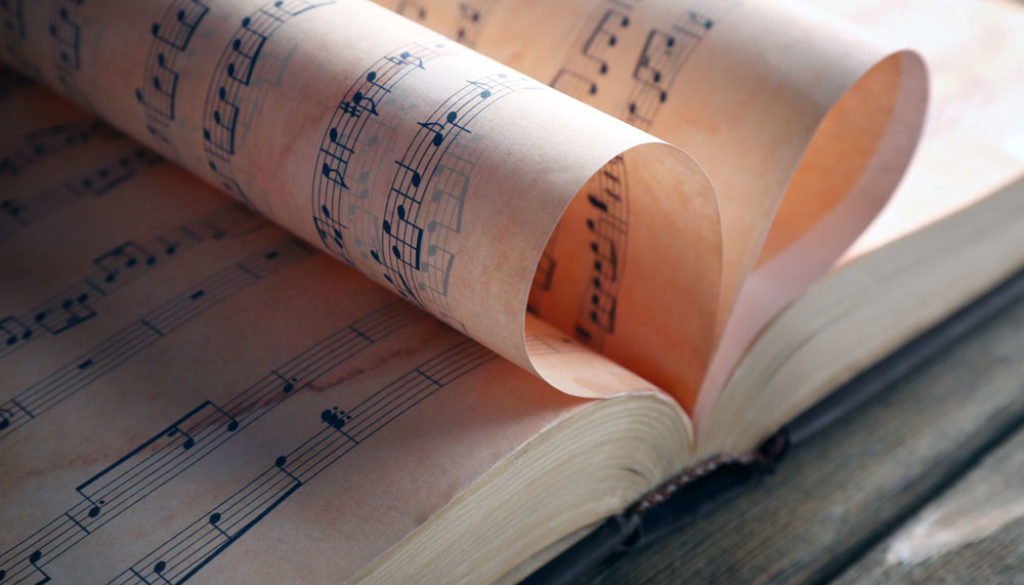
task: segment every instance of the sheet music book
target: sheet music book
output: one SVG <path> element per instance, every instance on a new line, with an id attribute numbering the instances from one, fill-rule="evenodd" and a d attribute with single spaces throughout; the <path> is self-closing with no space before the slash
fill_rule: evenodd
<path id="1" fill-rule="evenodd" d="M 891 12 L 883 2 L 807 4 L 759 0 L 385 1 L 347 0 L 6 0 L 0 11 L 0 355 L 0 585 L 74 582 L 140 585 L 195 583 L 516 583 L 594 531 L 665 515 L 676 491 L 699 501 L 775 460 L 786 446 L 777 431 L 862 370 L 1024 267 L 1024 202 L 1020 185 L 998 190 L 1023 170 L 1019 34 L 1021 10 L 994 0 L 935 15 L 923 0 Z M 958 27 L 957 54 L 925 33 L 939 24 Z M 905 45 L 879 34 L 891 26 L 921 41 Z"/>

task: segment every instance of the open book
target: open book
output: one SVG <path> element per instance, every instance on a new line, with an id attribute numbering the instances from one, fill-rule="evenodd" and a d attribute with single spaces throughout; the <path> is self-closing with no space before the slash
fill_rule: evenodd
<path id="1" fill-rule="evenodd" d="M 0 4 L 4 63 L 0 85 L 0 585 L 35 583 L 486 583 L 519 581 L 616 512 L 652 509 L 670 489 L 721 465 L 748 465 L 773 456 L 761 443 L 843 381 L 1024 266 L 1024 200 L 1019 191 L 990 195 L 1024 167 L 1020 148 L 997 149 L 1021 122 L 993 117 L 1020 111 L 1020 13 L 990 1 L 963 8 L 960 49 L 986 58 L 968 68 L 938 58 L 940 117 L 910 179 L 874 224 L 909 165 L 925 120 L 929 76 L 918 53 L 882 43 L 837 16 L 773 0 L 392 1 L 381 6 L 360 0 L 8 0 Z M 858 2 L 864 22 L 894 23 L 883 2 Z M 911 13 L 918 31 L 945 22 L 922 0 Z M 979 87 L 970 74 L 1007 79 Z"/>

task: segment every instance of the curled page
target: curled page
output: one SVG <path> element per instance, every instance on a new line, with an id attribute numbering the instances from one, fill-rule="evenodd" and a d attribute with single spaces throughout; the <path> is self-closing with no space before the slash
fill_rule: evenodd
<path id="1" fill-rule="evenodd" d="M 18 3 L 20 27 L 3 31 L 6 60 L 94 111 L 134 137 L 415 304 L 570 393 L 593 397 L 656 385 L 680 397 L 694 393 L 704 375 L 716 326 L 721 273 L 721 237 L 716 200 L 709 182 L 695 162 L 682 151 L 376 5 L 358 0 L 253 0 L 225 3 L 196 0 L 150 0 L 143 2 L 57 0 L 47 3 Z M 554 326 L 527 318 L 530 287 L 550 236 L 563 213 L 571 224 L 556 237 L 572 271 L 579 278 L 573 293 L 591 299 L 587 308 L 553 316 Z M 596 348 L 606 336 L 633 347 L 620 367 L 563 332 L 567 331 Z M 652 338 L 673 352 L 646 353 Z"/>
<path id="2" fill-rule="evenodd" d="M 723 276 L 715 339 L 716 356 L 699 392 L 701 405 L 711 404 L 750 342 L 771 318 L 829 269 L 883 207 L 904 172 L 918 140 L 925 111 L 927 80 L 923 62 L 916 53 L 888 46 L 841 21 L 776 0 L 476 0 L 455 3 L 442 0 L 378 0 L 389 7 L 686 150 L 702 165 L 717 191 L 723 229 Z M 533 305 L 549 321 L 590 301 L 585 297 L 564 294 L 559 301 Z M 636 341 L 615 334 L 604 343 L 604 352 L 630 366 L 636 358 L 627 348 Z M 696 407 L 696 388 L 681 398 L 685 409 Z M 653 351 L 680 352 L 655 340 L 646 344 Z M 658 253 L 688 244 L 666 239 Z M 560 252 L 549 250 L 546 261 L 552 265 Z"/>

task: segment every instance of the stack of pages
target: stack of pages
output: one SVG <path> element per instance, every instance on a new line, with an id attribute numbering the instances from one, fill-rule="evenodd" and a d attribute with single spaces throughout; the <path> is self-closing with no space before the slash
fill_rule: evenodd
<path id="1" fill-rule="evenodd" d="M 1024 18 L 1017 6 L 988 0 L 937 11 L 925 0 L 808 3 L 773 0 L 389 0 L 376 4 L 363 0 L 3 0 L 0 11 L 0 348 L 0 585 L 242 583 L 514 583 L 528 576 L 615 514 L 651 514 L 680 487 L 719 472 L 770 464 L 786 446 L 777 431 L 851 377 L 1024 267 L 1024 188 L 998 189 L 1024 170 Z"/>

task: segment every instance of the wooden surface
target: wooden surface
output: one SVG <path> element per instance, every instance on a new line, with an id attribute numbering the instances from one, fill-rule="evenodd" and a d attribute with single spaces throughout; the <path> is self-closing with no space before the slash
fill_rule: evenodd
<path id="1" fill-rule="evenodd" d="M 702 514 L 680 531 L 602 569 L 588 583 L 606 585 L 620 583 L 813 584 L 864 585 L 884 583 L 919 583 L 1024 584 L 1024 299 L 1002 311 L 892 385 L 879 398 L 796 449 L 784 460 L 775 474 L 741 491 L 718 507 Z"/>

